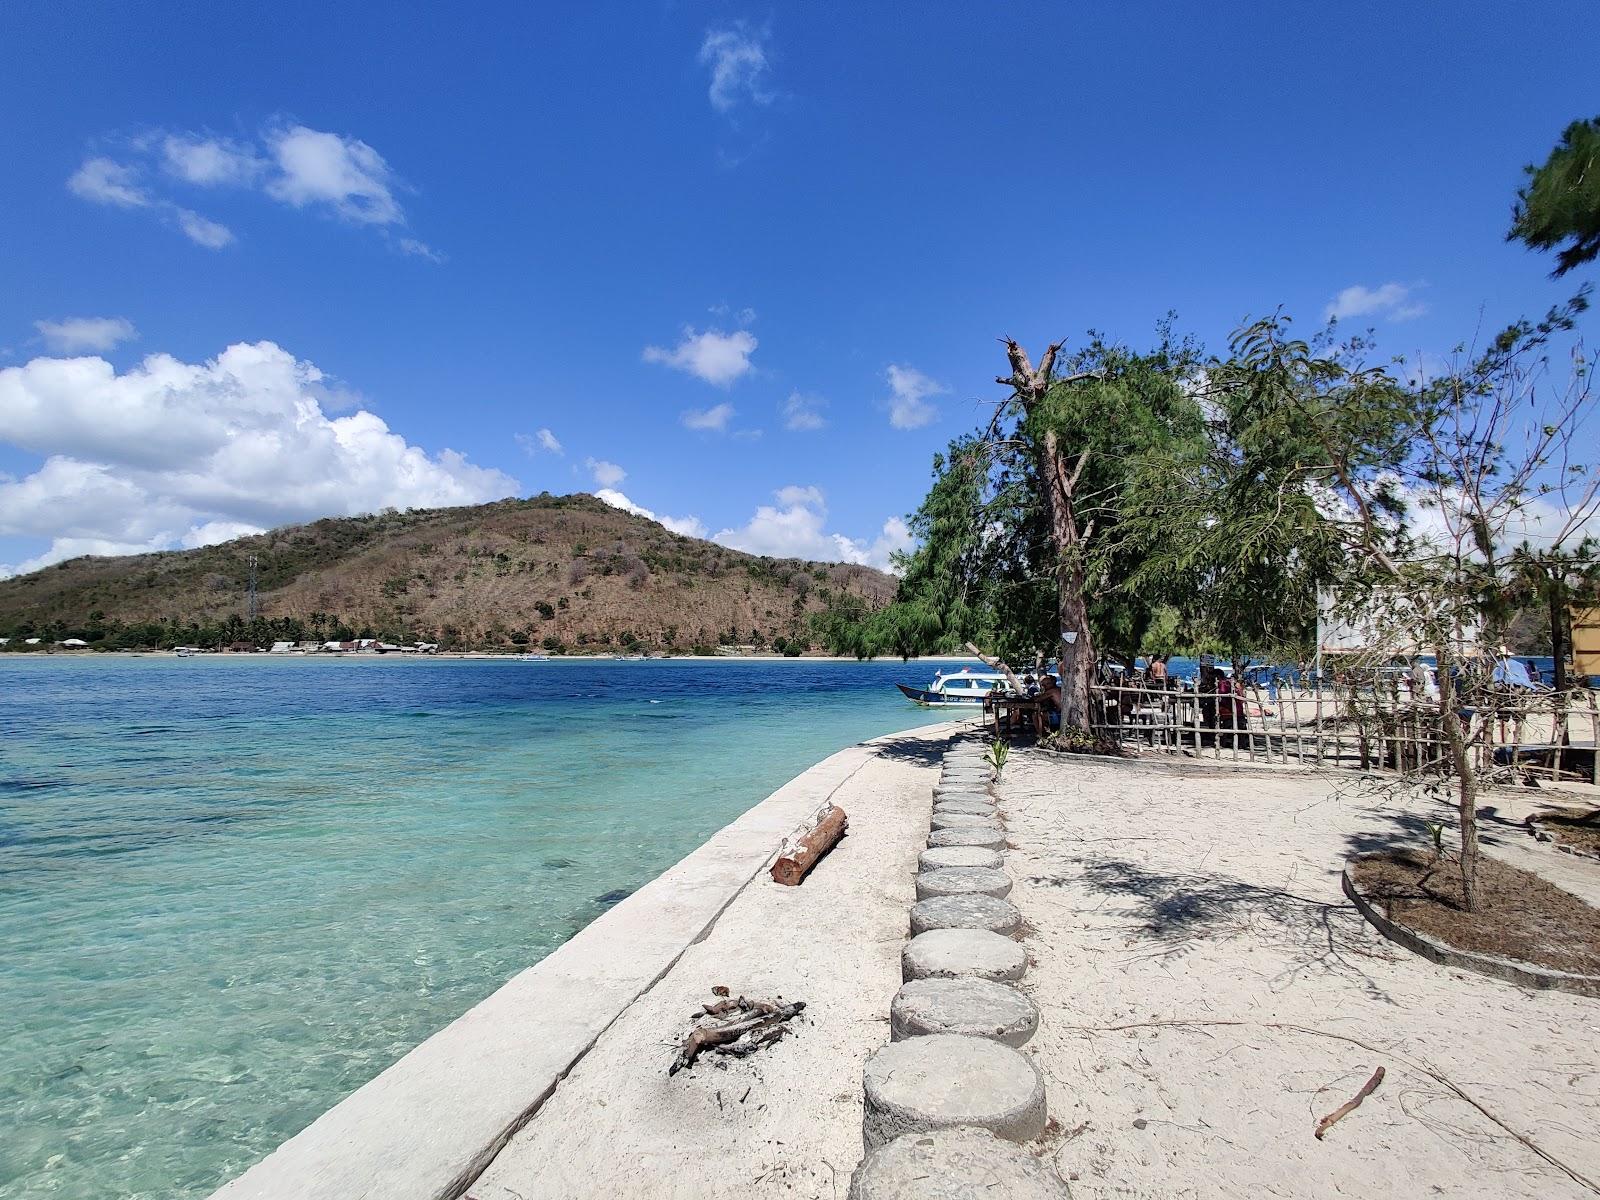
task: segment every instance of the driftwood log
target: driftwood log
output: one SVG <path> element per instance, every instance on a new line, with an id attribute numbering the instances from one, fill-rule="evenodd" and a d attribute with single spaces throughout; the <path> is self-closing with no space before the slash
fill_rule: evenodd
<path id="1" fill-rule="evenodd" d="M 782 842 L 771 870 L 771 876 L 777 883 L 789 886 L 797 886 L 815 864 L 843 835 L 848 825 L 846 812 L 830 802 L 826 802 Z"/>

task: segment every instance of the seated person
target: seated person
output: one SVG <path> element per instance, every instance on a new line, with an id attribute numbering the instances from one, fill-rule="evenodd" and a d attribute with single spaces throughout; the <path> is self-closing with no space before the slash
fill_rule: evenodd
<path id="1" fill-rule="evenodd" d="M 1059 730 L 1061 721 L 1062 703 L 1062 692 L 1058 682 L 1054 676 L 1045 675 L 1041 681 L 1038 695 L 1046 702 L 1047 720 L 1051 729 Z"/>

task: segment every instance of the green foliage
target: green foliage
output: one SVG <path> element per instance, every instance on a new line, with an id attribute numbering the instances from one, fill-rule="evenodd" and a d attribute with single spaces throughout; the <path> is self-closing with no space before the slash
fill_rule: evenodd
<path id="1" fill-rule="evenodd" d="M 1535 250 L 1560 249 L 1553 275 L 1559 277 L 1600 255 L 1600 118 L 1572 122 L 1543 165 L 1526 167 L 1529 180 L 1519 191 L 1507 240 L 1519 240 Z"/>
<path id="2" fill-rule="evenodd" d="M 997 782 L 1000 778 L 1009 755 L 1009 746 L 1005 741 L 997 739 L 991 743 L 984 758 L 993 767 Z"/>

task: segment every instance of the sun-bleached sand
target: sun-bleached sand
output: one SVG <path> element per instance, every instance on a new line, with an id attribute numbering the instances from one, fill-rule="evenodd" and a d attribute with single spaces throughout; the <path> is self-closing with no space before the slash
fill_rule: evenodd
<path id="1" fill-rule="evenodd" d="M 1022 984 L 1046 1014 L 1030 1049 L 1048 1080 L 1054 1124 L 1041 1149 L 1080 1197 L 1585 1196 L 1600 1187 L 1600 1001 L 1561 993 L 1536 992 L 1430 963 L 1378 937 L 1341 894 L 1338 871 L 1346 855 L 1398 838 L 1420 848 L 1428 838 L 1422 818 L 1445 815 L 1418 802 L 1386 802 L 1324 777 L 1192 765 L 1092 761 L 1015 754 L 1004 787 L 1015 900 L 1031 928 L 1026 939 L 1033 962 Z M 1537 847 L 1513 821 L 1524 802 L 1490 794 L 1485 848 L 1597 901 L 1600 867 Z M 1317 1121 L 1353 1097 L 1380 1065 L 1387 1074 L 1376 1091 L 1318 1141 L 1312 1134 Z"/>

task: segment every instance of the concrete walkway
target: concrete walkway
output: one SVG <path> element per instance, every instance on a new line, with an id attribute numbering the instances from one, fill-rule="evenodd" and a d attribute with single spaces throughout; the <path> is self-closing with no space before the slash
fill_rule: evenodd
<path id="1" fill-rule="evenodd" d="M 862 1069 L 867 1056 L 887 1042 L 889 1004 L 901 983 L 900 955 L 931 806 L 931 788 L 945 740 L 912 734 L 879 741 L 858 753 L 855 770 L 832 797 L 850 815 L 849 833 L 798 887 L 781 887 L 759 873 L 661 981 L 633 1002 L 468 1191 L 469 1200 L 578 1200 L 589 1197 L 842 1197 L 862 1152 Z M 718 984 L 747 996 L 808 1002 L 792 1036 L 743 1060 L 706 1054 L 691 1071 L 668 1077 L 666 1068 L 690 1026 L 690 1016 Z"/>

